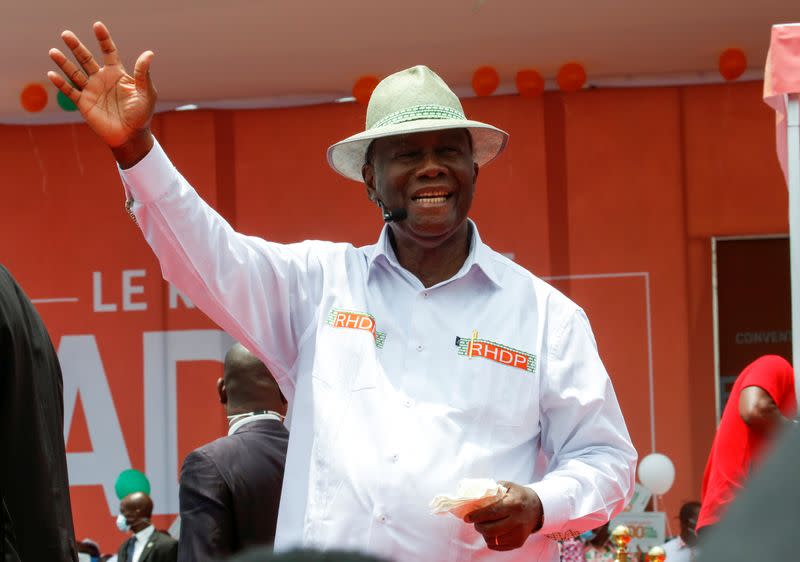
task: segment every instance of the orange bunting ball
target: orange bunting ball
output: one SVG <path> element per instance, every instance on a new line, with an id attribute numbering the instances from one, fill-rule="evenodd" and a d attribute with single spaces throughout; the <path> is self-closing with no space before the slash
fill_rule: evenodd
<path id="1" fill-rule="evenodd" d="M 583 88 L 586 81 L 586 72 L 584 68 L 581 64 L 575 62 L 571 62 L 563 65 L 559 70 L 557 76 L 557 82 L 560 89 L 564 92 L 576 92 Z"/>
<path id="2" fill-rule="evenodd" d="M 531 97 L 541 95 L 544 91 L 545 86 L 544 79 L 536 70 L 528 69 L 518 71 L 516 78 L 516 86 L 518 91 L 521 96 L 527 96 Z"/>
<path id="3" fill-rule="evenodd" d="M 374 90 L 377 86 L 379 82 L 378 78 L 371 75 L 367 75 L 359 78 L 355 83 L 352 90 L 352 93 L 357 102 L 363 106 L 367 106 Z"/>
<path id="4" fill-rule="evenodd" d="M 34 113 L 42 111 L 46 106 L 48 102 L 48 95 L 46 90 L 41 84 L 33 83 L 25 86 L 20 95 L 20 101 L 23 108 L 28 112 Z"/>
<path id="5" fill-rule="evenodd" d="M 476 95 L 481 96 L 489 96 L 496 90 L 500 82 L 500 78 L 497 70 L 489 66 L 484 66 L 477 69 L 473 75 L 472 82 L 473 89 Z"/>
<path id="6" fill-rule="evenodd" d="M 720 55 L 718 65 L 720 73 L 726 81 L 734 81 L 743 74 L 747 67 L 747 58 L 745 54 L 741 49 L 735 48 L 728 48 Z"/>

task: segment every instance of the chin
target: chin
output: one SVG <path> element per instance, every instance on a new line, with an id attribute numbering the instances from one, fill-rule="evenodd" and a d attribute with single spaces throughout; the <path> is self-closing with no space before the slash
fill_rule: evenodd
<path id="1" fill-rule="evenodd" d="M 414 225 L 412 228 L 406 229 L 406 234 L 419 243 L 425 245 L 436 245 L 448 239 L 457 233 L 458 227 L 449 223 L 447 224 L 430 224 Z"/>

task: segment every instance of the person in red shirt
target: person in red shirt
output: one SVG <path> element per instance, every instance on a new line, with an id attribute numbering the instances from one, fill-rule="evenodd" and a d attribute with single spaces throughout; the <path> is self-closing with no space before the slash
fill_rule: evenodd
<path id="1" fill-rule="evenodd" d="M 722 516 L 726 508 L 743 486 L 764 448 L 788 418 L 796 415 L 796 400 L 793 368 L 783 357 L 767 355 L 759 358 L 745 368 L 736 380 L 721 419 L 711 450 L 705 471 L 702 489 L 702 505 L 697 523 L 697 531 L 715 524 Z"/>

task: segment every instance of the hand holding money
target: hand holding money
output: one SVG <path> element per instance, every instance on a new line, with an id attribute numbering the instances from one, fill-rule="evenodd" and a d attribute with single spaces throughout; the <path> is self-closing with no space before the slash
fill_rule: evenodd
<path id="1" fill-rule="evenodd" d="M 454 495 L 441 494 L 434 497 L 430 505 L 433 514 L 443 514 L 450 513 L 462 520 L 466 514 L 478 509 L 490 505 L 500 499 L 506 493 L 507 489 L 492 479 L 484 478 L 465 478 L 459 482 Z"/>

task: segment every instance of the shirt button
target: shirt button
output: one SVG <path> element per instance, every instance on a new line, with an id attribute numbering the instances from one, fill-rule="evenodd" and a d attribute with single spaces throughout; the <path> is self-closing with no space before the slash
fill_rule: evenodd
<path id="1" fill-rule="evenodd" d="M 416 349 L 417 349 L 418 353 L 419 352 L 423 351 L 424 347 L 422 344 L 418 344 Z"/>
<path id="2" fill-rule="evenodd" d="M 387 519 L 388 519 L 386 515 L 380 514 L 377 519 L 382 523 L 386 523 Z"/>
<path id="3" fill-rule="evenodd" d="M 423 297 L 426 298 L 430 295 L 429 294 L 426 290 L 426 292 L 423 292 Z"/>
<path id="4" fill-rule="evenodd" d="M 399 455 L 397 454 L 393 454 L 391 458 L 392 462 L 394 463 L 398 462 L 399 458 Z"/>
<path id="5" fill-rule="evenodd" d="M 410 399 L 405 399 L 404 402 L 404 406 L 408 408 L 412 407 L 413 403 L 414 402 Z"/>

